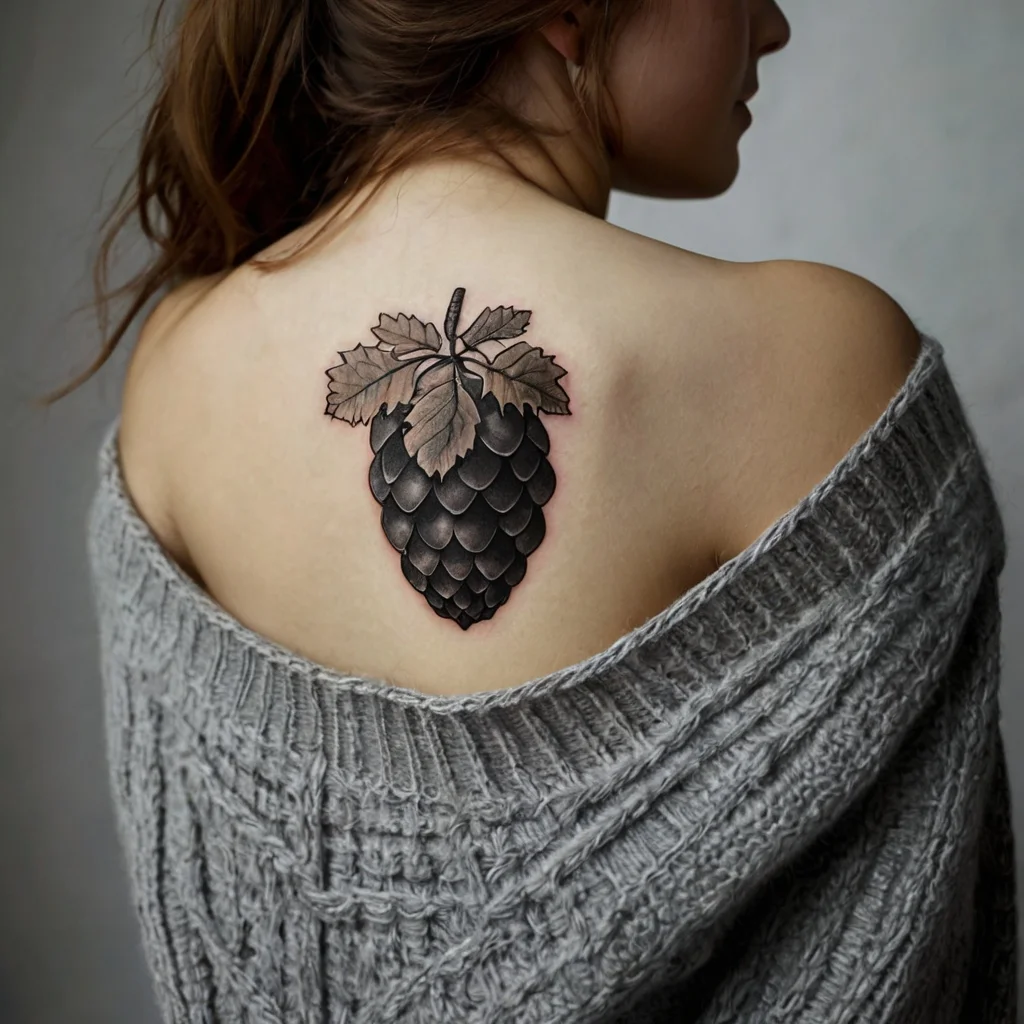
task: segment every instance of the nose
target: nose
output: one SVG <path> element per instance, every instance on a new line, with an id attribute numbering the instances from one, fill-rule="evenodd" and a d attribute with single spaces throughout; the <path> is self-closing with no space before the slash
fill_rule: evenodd
<path id="1" fill-rule="evenodd" d="M 758 24 L 758 54 L 764 56 L 783 49 L 789 42 L 792 34 L 790 23 L 775 0 L 769 0 L 764 6 L 764 10 Z"/>
<path id="2" fill-rule="evenodd" d="M 793 35 L 793 30 L 790 25 L 790 21 L 782 12 L 782 8 L 772 0 L 771 7 L 771 14 L 768 20 L 770 28 L 766 34 L 767 38 L 764 49 L 760 52 L 764 54 L 773 53 L 787 45 Z"/>

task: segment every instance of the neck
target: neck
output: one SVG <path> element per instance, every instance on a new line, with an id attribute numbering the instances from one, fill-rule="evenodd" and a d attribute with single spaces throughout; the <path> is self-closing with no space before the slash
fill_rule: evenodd
<path id="1" fill-rule="evenodd" d="M 513 71 L 496 85 L 496 98 L 517 114 L 533 123 L 555 129 L 558 135 L 538 134 L 534 142 L 503 148 L 497 153 L 486 153 L 473 158 L 540 190 L 558 201 L 603 219 L 607 214 L 611 177 L 609 160 L 584 126 L 564 59 L 536 35 L 521 41 Z"/>
<path id="2" fill-rule="evenodd" d="M 548 139 L 538 146 L 509 148 L 455 156 L 441 156 L 417 161 L 396 174 L 393 182 L 384 186 L 384 193 L 401 196 L 403 204 L 420 202 L 432 205 L 439 196 L 450 196 L 456 189 L 462 202 L 487 208 L 503 204 L 519 194 L 538 192 L 555 201 L 602 219 L 607 216 L 610 188 L 601 179 L 593 164 L 565 145 L 566 139 L 559 139 L 554 147 Z"/>
<path id="3" fill-rule="evenodd" d="M 541 138 L 535 146 L 504 147 L 496 153 L 487 152 L 467 158 L 465 164 L 488 169 L 488 173 L 506 177 L 513 188 L 516 184 L 537 189 L 560 202 L 602 219 L 607 215 L 610 191 L 606 170 L 593 157 L 588 140 L 569 136 L 555 139 Z"/>
<path id="4" fill-rule="evenodd" d="M 611 188 L 611 162 L 583 125 L 565 63 L 552 48 L 534 43 L 524 51 L 529 74 L 497 84 L 497 99 L 529 122 L 556 129 L 557 135 L 539 134 L 531 141 L 496 146 L 493 151 L 478 145 L 472 153 L 422 158 L 399 172 L 381 190 L 388 193 L 401 192 L 403 202 L 422 191 L 424 199 L 431 200 L 438 185 L 448 194 L 456 186 L 462 196 L 493 205 L 520 190 L 539 191 L 554 200 L 602 219 L 606 218 Z"/>

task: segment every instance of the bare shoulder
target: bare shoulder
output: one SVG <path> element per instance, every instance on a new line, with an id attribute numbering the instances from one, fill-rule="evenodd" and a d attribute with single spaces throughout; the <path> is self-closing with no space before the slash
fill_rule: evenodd
<path id="1" fill-rule="evenodd" d="M 748 326 L 734 333 L 722 371 L 727 376 L 719 392 L 726 402 L 715 479 L 715 517 L 723 532 L 718 544 L 722 561 L 734 557 L 823 480 L 881 415 L 904 384 L 918 358 L 921 346 L 920 330 L 899 303 L 881 287 L 856 273 L 823 264 L 794 260 L 732 265 L 733 286 L 741 292 L 736 304 Z"/>
<path id="2" fill-rule="evenodd" d="M 173 289 L 159 300 L 143 322 L 127 366 L 122 388 L 119 433 L 119 457 L 129 494 L 153 532 L 185 569 L 196 575 L 173 517 L 167 468 L 175 446 L 180 442 L 184 428 L 195 417 L 182 410 L 182 402 L 197 401 L 199 392 L 183 357 L 190 347 L 200 351 L 207 342 L 209 318 L 206 313 L 226 275 L 222 274 L 192 280 Z M 202 413 L 197 404 L 192 413 Z"/>

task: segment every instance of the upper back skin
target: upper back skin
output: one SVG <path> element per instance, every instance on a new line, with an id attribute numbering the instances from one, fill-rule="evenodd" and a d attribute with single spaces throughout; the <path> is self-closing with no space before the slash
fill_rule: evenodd
<path id="1" fill-rule="evenodd" d="M 282 270 L 262 275 L 249 267 L 187 284 L 160 302 L 141 333 L 124 386 L 119 450 L 128 491 L 168 553 L 227 611 L 250 628 L 325 666 L 435 694 L 454 694 L 513 686 L 597 653 L 704 579 L 807 493 L 881 413 L 916 358 L 915 333 L 903 311 L 880 289 L 847 272 L 810 263 L 732 264 L 648 240 L 531 191 L 503 204 L 481 193 L 449 198 L 405 188 L 398 207 L 386 186 L 384 200 L 371 203 L 329 243 Z M 327 369 L 356 344 L 372 345 L 380 313 L 415 315 L 442 328 L 449 297 L 457 286 L 467 289 L 460 331 L 485 307 L 505 305 L 533 311 L 526 338 L 568 371 L 559 382 L 570 397 L 570 415 L 542 415 L 557 483 L 545 512 L 547 531 L 522 580 L 492 618 L 464 629 L 436 615 L 405 578 L 380 524 L 381 508 L 368 487 L 369 429 L 326 416 Z M 298 234 L 267 251 L 283 252 Z"/>

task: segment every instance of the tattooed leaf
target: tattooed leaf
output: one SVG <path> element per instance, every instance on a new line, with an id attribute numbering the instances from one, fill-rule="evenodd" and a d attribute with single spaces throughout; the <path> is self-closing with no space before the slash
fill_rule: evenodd
<path id="1" fill-rule="evenodd" d="M 474 362 L 474 369 L 483 379 L 483 393 L 492 392 L 502 408 L 507 403 L 512 403 L 521 412 L 525 412 L 525 403 L 530 403 L 536 410 L 567 415 L 569 398 L 557 380 L 568 372 L 556 363 L 552 356 L 544 355 L 542 349 L 520 341 L 496 355 L 487 366 Z"/>
<path id="2" fill-rule="evenodd" d="M 372 332 L 386 347 L 390 347 L 396 356 L 402 356 L 412 353 L 418 349 L 428 348 L 436 352 L 440 349 L 442 338 L 432 323 L 423 324 L 418 318 L 399 313 L 397 319 L 381 312 L 378 326 L 371 328 Z"/>
<path id="3" fill-rule="evenodd" d="M 413 397 L 413 406 L 405 418 L 411 427 L 404 437 L 406 449 L 429 476 L 436 471 L 443 477 L 454 464 L 457 457 L 464 455 L 472 448 L 475 440 L 475 428 L 480 419 L 476 404 L 459 380 L 454 362 L 447 361 L 437 364 L 423 373 L 418 382 Z"/>
<path id="4" fill-rule="evenodd" d="M 531 316 L 531 310 L 516 310 L 512 307 L 501 307 L 493 309 L 486 307 L 471 325 L 460 337 L 467 347 L 473 347 L 482 342 L 492 339 L 510 339 L 524 333 Z"/>
<path id="5" fill-rule="evenodd" d="M 422 359 L 403 360 L 375 346 L 371 347 L 357 345 L 354 349 L 339 353 L 344 361 L 326 371 L 331 381 L 327 403 L 327 413 L 352 424 L 369 423 L 384 402 L 391 411 L 400 403 L 408 403 L 412 399 L 417 371 L 422 368 Z"/>
<path id="6" fill-rule="evenodd" d="M 504 351 L 509 347 L 505 340 L 490 339 L 474 346 L 472 350 L 474 354 L 478 354 L 483 355 L 488 362 L 492 361 L 500 352 Z"/>

